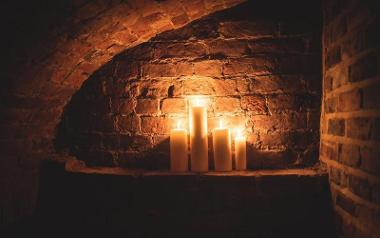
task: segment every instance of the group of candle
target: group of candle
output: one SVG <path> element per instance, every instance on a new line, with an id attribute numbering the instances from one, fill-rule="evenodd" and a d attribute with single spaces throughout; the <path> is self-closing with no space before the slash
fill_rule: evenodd
<path id="1" fill-rule="evenodd" d="M 195 103 L 189 106 L 189 118 L 190 140 L 190 157 L 191 171 L 198 172 L 207 172 L 209 168 L 208 161 L 208 140 L 207 117 L 207 108 L 199 98 L 195 98 Z M 216 171 L 232 171 L 232 166 L 231 133 L 229 128 L 224 127 L 221 119 L 218 126 L 212 132 L 214 167 Z M 170 137 L 170 165 L 171 171 L 180 172 L 188 171 L 188 134 L 186 128 L 181 128 L 181 124 L 177 121 L 177 128 L 171 130 Z M 235 147 L 235 170 L 246 170 L 246 140 L 241 130 L 237 130 L 234 143 Z"/>

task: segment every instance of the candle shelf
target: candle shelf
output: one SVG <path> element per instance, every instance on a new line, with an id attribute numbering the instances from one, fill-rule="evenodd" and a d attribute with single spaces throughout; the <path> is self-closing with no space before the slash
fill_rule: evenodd
<path id="1" fill-rule="evenodd" d="M 46 164 L 42 169 L 39 204 L 39 213 L 43 224 L 54 230 L 63 230 L 67 232 L 71 229 L 88 234 L 98 234 L 103 232 L 109 234 L 117 233 L 132 237 L 302 237 L 328 237 L 325 233 L 331 225 L 331 209 L 327 173 L 312 169 L 297 169 L 285 170 L 214 172 L 200 173 L 175 173 L 167 171 L 150 171 L 103 167 L 93 168 L 87 167 L 78 160 L 70 160 L 63 164 Z M 323 227 L 327 229 L 319 229 L 309 232 L 316 227 Z"/>

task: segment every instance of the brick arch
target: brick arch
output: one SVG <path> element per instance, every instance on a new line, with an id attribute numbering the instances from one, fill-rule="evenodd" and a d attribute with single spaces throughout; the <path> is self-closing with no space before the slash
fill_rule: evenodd
<path id="1" fill-rule="evenodd" d="M 120 1 L 93 1 L 79 6 L 71 16 L 68 25 L 56 31 L 60 32 L 58 37 L 53 37 L 55 41 L 50 43 L 46 46 L 45 42 L 35 48 L 43 49 L 44 44 L 46 49 L 35 54 L 32 62 L 38 62 L 38 64 L 25 66 L 25 70 L 21 70 L 22 74 L 18 76 L 16 86 L 13 93 L 21 104 L 29 109 L 27 114 L 20 116 L 20 124 L 32 123 L 34 128 L 39 127 L 38 136 L 28 143 L 33 147 L 40 143 L 43 148 L 47 146 L 52 149 L 50 141 L 53 132 L 62 112 L 63 107 L 74 93 L 90 75 L 121 51 L 142 43 L 161 32 L 179 28 L 194 20 L 219 10 L 231 7 L 243 1 L 239 0 L 210 1 L 206 0 L 192 1 L 179 1 L 175 0 L 165 1 L 143 1 L 137 0 L 128 2 Z M 14 100 L 13 94 L 9 101 Z M 41 139 L 41 135 L 48 136 Z"/>
<path id="2" fill-rule="evenodd" d="M 69 12 L 51 28 L 46 28 L 39 40 L 31 41 L 19 48 L 23 48 L 20 58 L 8 63 L 6 72 L 1 72 L 8 80 L 9 88 L 0 90 L 4 99 L 0 107 L 4 116 L 1 120 L 1 129 L 5 132 L 2 139 L 1 154 L 6 158 L 1 161 L 2 175 L 8 178 L 9 184 L 3 185 L 10 188 L 8 197 L 19 196 L 25 197 L 17 204 L 13 204 L 15 200 L 9 199 L 0 204 L 4 219 L 0 223 L 6 223 L 28 214 L 33 210 L 36 193 L 36 175 L 38 171 L 37 161 L 54 156 L 53 137 L 64 107 L 71 97 L 81 86 L 90 75 L 120 52 L 144 42 L 157 34 L 165 31 L 179 28 L 192 21 L 217 11 L 231 7 L 245 1 L 243 0 L 202 0 L 190 1 L 168 0 L 164 1 L 144 0 L 121 1 L 117 0 L 108 1 L 96 0 L 94 1 L 70 1 L 65 9 Z M 31 181 L 23 188 L 11 188 L 10 184 L 24 184 L 25 180 Z M 25 207 L 18 213 L 11 207 Z"/>

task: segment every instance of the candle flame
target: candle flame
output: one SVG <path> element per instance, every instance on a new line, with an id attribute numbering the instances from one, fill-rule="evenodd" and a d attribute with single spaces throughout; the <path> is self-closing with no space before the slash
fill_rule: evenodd
<path id="1" fill-rule="evenodd" d="M 196 98 L 195 101 L 195 105 L 197 106 L 201 106 L 202 104 L 202 100 L 200 98 Z"/>
<path id="2" fill-rule="evenodd" d="M 244 138 L 243 128 L 238 128 L 236 129 L 235 130 L 235 138 Z"/>
<path id="3" fill-rule="evenodd" d="M 194 96 L 189 96 L 190 102 L 190 106 L 194 106 L 198 107 L 203 106 L 207 106 L 208 102 L 207 103 L 207 98 L 205 96 L 201 95 L 192 95 Z"/>
<path id="4" fill-rule="evenodd" d="M 223 128 L 223 123 L 224 125 L 223 120 L 224 119 L 220 119 L 219 122 L 219 128 Z"/>

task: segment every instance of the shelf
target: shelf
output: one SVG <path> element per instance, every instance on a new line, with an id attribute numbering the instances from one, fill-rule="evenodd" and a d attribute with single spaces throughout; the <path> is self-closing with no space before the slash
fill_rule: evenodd
<path id="1" fill-rule="evenodd" d="M 152 170 L 133 169 L 114 167 L 88 167 L 81 161 L 75 159 L 66 160 L 65 169 L 67 172 L 88 174 L 107 175 L 132 176 L 134 177 L 145 176 L 203 176 L 207 177 L 211 176 L 216 177 L 220 176 L 225 177 L 250 177 L 273 176 L 325 176 L 328 174 L 326 172 L 314 168 L 296 169 L 268 170 L 245 171 L 241 171 L 221 172 L 211 171 L 203 173 L 189 172 L 156 171 Z"/>

